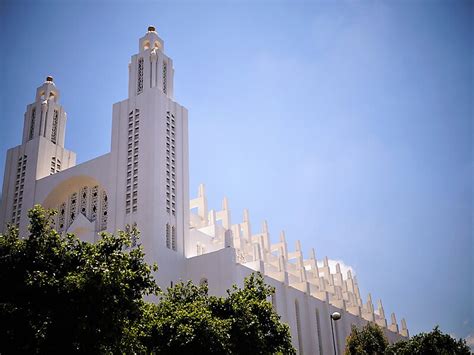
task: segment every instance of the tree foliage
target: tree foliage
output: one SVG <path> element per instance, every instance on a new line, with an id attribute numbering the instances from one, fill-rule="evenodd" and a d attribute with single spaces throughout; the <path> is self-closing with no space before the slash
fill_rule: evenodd
<path id="1" fill-rule="evenodd" d="M 169 288 L 158 304 L 149 304 L 150 317 L 145 325 L 144 336 L 141 341 L 147 349 L 153 352 L 164 354 L 204 354 L 208 353 L 217 354 L 225 354 L 230 340 L 228 320 L 216 317 L 211 308 L 212 298 L 207 295 L 207 288 L 203 286 L 197 286 L 189 282 L 179 283 L 173 287 Z"/>
<path id="2" fill-rule="evenodd" d="M 143 332 L 146 336 L 142 341 L 148 349 L 157 353 L 202 354 L 212 353 L 217 354 L 273 354 L 277 353 L 296 354 L 292 345 L 288 326 L 280 322 L 280 318 L 273 309 L 271 303 L 266 300 L 275 290 L 271 287 L 265 284 L 261 274 L 255 273 L 244 279 L 244 288 L 239 288 L 234 285 L 228 292 L 227 297 L 209 296 L 207 284 L 196 286 L 190 282 L 178 284 L 170 288 L 159 303 L 151 306 L 153 314 L 147 330 Z"/>
<path id="3" fill-rule="evenodd" d="M 255 273 L 244 279 L 244 288 L 239 288 L 234 285 L 232 289 L 228 291 L 228 297 L 221 300 L 219 310 L 232 321 L 230 333 L 233 340 L 231 343 L 231 352 L 238 354 L 247 354 L 251 353 L 266 354 L 271 354 L 279 352 L 286 354 L 296 353 L 291 344 L 291 339 L 288 326 L 279 321 L 280 317 L 274 310 L 268 299 L 275 292 L 274 288 L 264 283 L 263 276 L 259 273 Z"/>
<path id="4" fill-rule="evenodd" d="M 402 340 L 389 345 L 380 327 L 372 323 L 369 323 L 360 330 L 353 325 L 351 333 L 346 341 L 346 346 L 345 355 L 371 355 L 375 354 L 396 355 L 469 355 L 470 351 L 464 339 L 457 340 L 447 334 L 442 333 L 437 325 L 431 333 L 421 333 L 406 340 Z"/>
<path id="5" fill-rule="evenodd" d="M 272 354 L 277 353 L 294 354 L 288 326 L 282 323 L 267 299 L 275 290 L 264 283 L 262 275 L 254 274 L 245 279 L 243 288 L 233 287 L 225 297 L 208 296 L 207 284 L 196 286 L 190 282 L 180 283 L 163 293 L 158 288 L 152 276 L 152 270 L 157 270 L 145 262 L 142 247 L 132 248 L 132 239 L 138 238 L 138 230 L 120 231 L 115 234 L 102 233 L 98 243 L 83 242 L 73 235 L 61 235 L 52 228 L 52 212 L 36 205 L 29 213 L 30 221 L 29 236 L 20 239 L 17 229 L 11 227 L 5 235 L 0 235 L 0 281 L 2 285 L 0 293 L 0 354 L 68 353 L 100 354 L 104 353 L 211 354 Z M 158 303 L 144 302 L 144 295 L 154 295 Z"/>
<path id="6" fill-rule="evenodd" d="M 407 340 L 396 342 L 388 347 L 386 353 L 388 355 L 429 355 L 433 354 L 446 355 L 470 355 L 470 349 L 466 344 L 465 340 L 461 339 L 457 340 L 451 336 L 440 331 L 437 325 L 430 333 L 421 333 L 414 336 Z"/>
<path id="7" fill-rule="evenodd" d="M 0 353 L 27 353 L 80 352 L 94 353 L 115 352 L 126 347 L 128 330 L 142 318 L 143 295 L 155 293 L 158 289 L 151 275 L 152 268 L 143 261 L 144 254 L 141 248 L 130 249 L 131 243 L 130 233 L 120 232 L 114 235 L 102 233 L 99 241 L 93 244 L 81 241 L 73 235 L 62 236 L 51 227 L 51 217 L 54 212 L 35 206 L 28 214 L 30 220 L 29 235 L 26 239 L 19 238 L 17 229 L 10 227 L 5 235 L 0 236 L 0 282 L 3 286 L 0 295 Z"/>
<path id="8" fill-rule="evenodd" d="M 346 340 L 346 344 L 345 355 L 368 355 L 383 354 L 388 344 L 387 340 L 381 329 L 378 325 L 370 322 L 360 329 L 355 326 L 353 326 L 350 334 Z"/>

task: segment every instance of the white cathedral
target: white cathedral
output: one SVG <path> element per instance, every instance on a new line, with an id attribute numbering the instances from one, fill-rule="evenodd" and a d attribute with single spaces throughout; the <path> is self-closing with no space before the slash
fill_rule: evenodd
<path id="1" fill-rule="evenodd" d="M 228 200 L 224 199 L 220 210 L 208 209 L 204 186 L 199 186 L 197 197 L 189 199 L 188 110 L 173 100 L 173 62 L 164 52 L 164 44 L 152 25 L 139 42 L 139 52 L 133 55 L 130 62 L 128 98 L 113 105 L 111 152 L 76 166 L 76 154 L 64 147 L 67 115 L 60 103 L 60 93 L 51 76 L 37 89 L 35 101 L 26 107 L 22 143 L 7 152 L 0 212 L 0 225 L 4 230 L 8 224 L 18 225 L 21 235 L 26 235 L 28 222 L 27 212 L 35 203 L 59 210 L 55 222 L 57 231 L 74 233 L 82 239 L 93 242 L 101 231 L 112 232 L 136 224 L 141 232 L 140 241 L 144 248 L 148 262 L 156 262 L 159 266 L 156 278 L 160 286 L 165 288 L 177 280 L 191 280 L 197 283 L 208 282 L 210 294 L 223 295 L 233 283 L 242 284 L 243 278 L 255 271 L 260 271 L 268 283 L 277 289 L 271 300 L 282 321 L 290 325 L 294 345 L 301 354 L 333 354 L 333 333 L 338 354 L 342 354 L 352 324 L 360 326 L 370 321 L 381 326 L 390 342 L 409 337 L 404 319 L 399 327 L 393 312 L 388 323 L 381 302 L 374 308 L 370 294 L 363 303 L 356 278 L 349 270 L 344 276 L 338 263 L 331 269 L 327 257 L 318 262 L 313 248 L 305 260 L 299 240 L 293 251 L 289 250 L 284 233 L 272 243 L 266 221 L 259 232 L 252 229 L 248 210 L 243 210 L 243 221 L 232 221 Z M 333 322 L 329 316 L 336 311 L 342 315 L 339 320 Z"/>

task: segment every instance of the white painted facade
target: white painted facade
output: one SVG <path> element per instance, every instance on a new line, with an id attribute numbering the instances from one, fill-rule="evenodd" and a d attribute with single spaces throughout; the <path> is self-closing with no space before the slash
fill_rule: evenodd
<path id="1" fill-rule="evenodd" d="M 252 230 L 248 210 L 244 211 L 244 220 L 233 224 L 227 199 L 223 200 L 222 208 L 218 211 L 208 209 L 204 186 L 200 185 L 197 198 L 189 199 L 188 110 L 173 100 L 173 62 L 164 53 L 164 44 L 152 26 L 139 41 L 139 52 L 132 56 L 129 66 L 129 94 L 127 99 L 113 105 L 111 152 L 76 166 L 75 153 L 64 149 L 66 114 L 59 102 L 60 94 L 50 76 L 37 90 L 35 102 L 26 107 L 22 144 L 8 150 L 6 162 L 0 211 L 0 222 L 5 230 L 8 223 L 16 224 L 24 236 L 27 232 L 27 210 L 37 203 L 59 211 L 55 221 L 58 231 L 74 233 L 84 240 L 95 241 L 98 237 L 97 232 L 105 230 L 111 232 L 136 223 L 141 232 L 140 241 L 144 248 L 148 262 L 158 262 L 159 268 L 156 277 L 160 286 L 165 287 L 179 280 L 207 281 L 212 294 L 223 295 L 233 283 L 242 284 L 243 278 L 255 270 L 262 272 L 267 282 L 277 289 L 272 301 L 282 320 L 290 325 L 294 344 L 301 354 L 333 354 L 330 314 L 336 310 L 343 315 L 335 324 L 335 333 L 340 355 L 352 324 L 362 325 L 371 320 L 382 326 L 390 341 L 409 336 L 404 319 L 399 329 L 394 313 L 388 323 L 380 300 L 375 310 L 370 296 L 363 303 L 355 276 L 342 274 L 338 264 L 334 270 L 330 269 L 327 257 L 318 264 L 313 248 L 308 259 L 304 259 L 300 243 L 290 252 L 283 232 L 277 242 L 272 242 L 266 221 L 259 232 Z"/>

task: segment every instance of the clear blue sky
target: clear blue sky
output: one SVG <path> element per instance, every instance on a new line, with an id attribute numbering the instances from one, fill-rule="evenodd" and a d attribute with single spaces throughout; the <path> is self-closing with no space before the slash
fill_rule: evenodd
<path id="1" fill-rule="evenodd" d="M 474 330 L 473 280 L 472 203 L 473 1 L 327 1 L 195 1 L 183 2 L 147 1 L 31 1 L 2 1 L 0 5 L 0 27 L 2 35 L 1 70 L 1 137 L 0 168 L 3 172 L 6 150 L 20 143 L 24 109 L 47 74 L 51 74 L 62 93 L 61 101 L 68 113 L 66 147 L 77 152 L 79 163 L 110 151 L 111 104 L 127 97 L 128 63 L 148 25 L 154 24 L 165 43 L 166 52 L 175 62 L 175 99 L 189 109 L 191 190 L 194 196 L 198 183 L 205 182 L 211 207 L 218 208 L 224 194 L 229 198 L 234 222 L 240 221 L 242 209 L 248 206 L 255 230 L 267 218 L 274 241 L 283 228 L 290 243 L 300 238 L 305 251 L 314 246 L 319 257 L 339 258 L 356 269 L 364 299 L 368 292 L 384 301 L 385 313 L 406 317 L 411 332 L 428 331 L 438 323 L 444 331 L 464 337 Z"/>

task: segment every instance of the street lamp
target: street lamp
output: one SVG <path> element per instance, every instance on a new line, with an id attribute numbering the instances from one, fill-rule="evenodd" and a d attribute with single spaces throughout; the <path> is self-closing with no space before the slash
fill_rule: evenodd
<path id="1" fill-rule="evenodd" d="M 336 348 L 334 332 L 334 326 L 333 321 L 336 321 L 340 319 L 341 318 L 341 314 L 338 312 L 334 312 L 330 315 L 331 323 L 332 336 L 334 349 L 334 354 L 337 355 Z"/>

